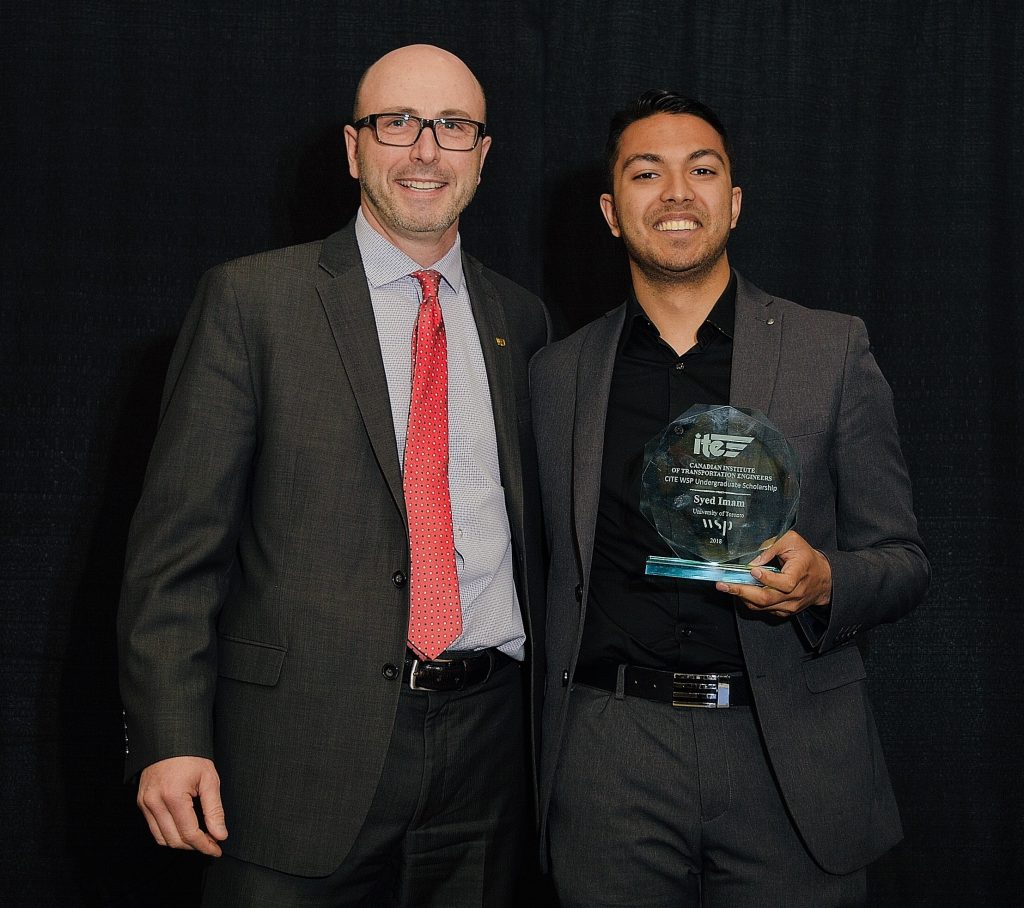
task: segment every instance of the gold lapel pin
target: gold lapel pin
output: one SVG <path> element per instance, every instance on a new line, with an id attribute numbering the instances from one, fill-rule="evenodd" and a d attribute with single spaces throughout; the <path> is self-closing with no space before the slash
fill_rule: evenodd
<path id="1" fill-rule="evenodd" d="M 495 336 L 495 340 L 496 344 L 501 347 L 506 347 L 506 342 L 504 338 Z"/>

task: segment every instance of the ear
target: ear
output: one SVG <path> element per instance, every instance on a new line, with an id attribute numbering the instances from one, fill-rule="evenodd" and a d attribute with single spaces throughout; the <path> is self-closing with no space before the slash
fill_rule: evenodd
<path id="1" fill-rule="evenodd" d="M 732 193 L 731 207 L 732 211 L 731 228 L 735 229 L 740 215 L 742 199 L 742 191 L 740 187 L 733 186 Z"/>
<path id="2" fill-rule="evenodd" d="M 356 151 L 357 147 L 358 131 L 351 125 L 344 126 L 344 136 L 349 173 L 355 179 L 359 179 L 359 171 Z"/>
<path id="3" fill-rule="evenodd" d="M 492 140 L 491 136 L 484 136 L 480 143 L 480 156 L 478 168 L 478 173 L 477 184 L 479 185 L 481 178 L 481 174 L 484 162 L 487 156 Z"/>
<path id="4" fill-rule="evenodd" d="M 605 193 L 600 196 L 599 202 L 602 213 L 614 237 L 621 237 L 613 196 L 609 193 Z"/>

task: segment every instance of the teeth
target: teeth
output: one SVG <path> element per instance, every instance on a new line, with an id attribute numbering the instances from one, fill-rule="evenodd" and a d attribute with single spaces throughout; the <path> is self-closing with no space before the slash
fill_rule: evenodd
<path id="1" fill-rule="evenodd" d="M 440 188 L 445 184 L 440 182 L 419 181 L 407 180 L 400 180 L 401 185 L 418 190 L 431 190 Z"/>
<path id="2" fill-rule="evenodd" d="M 687 219 L 682 219 L 678 220 L 672 220 L 660 222 L 654 228 L 660 231 L 679 230 L 692 230 L 697 229 L 698 225 L 696 221 Z"/>

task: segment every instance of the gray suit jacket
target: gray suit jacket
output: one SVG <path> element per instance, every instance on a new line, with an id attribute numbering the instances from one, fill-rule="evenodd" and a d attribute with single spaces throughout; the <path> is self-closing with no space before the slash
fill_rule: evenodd
<path id="1" fill-rule="evenodd" d="M 841 873 L 862 867 L 901 838 L 900 822 L 867 698 L 864 665 L 855 638 L 876 624 L 896 620 L 923 599 L 930 573 L 912 511 L 910 485 L 900 449 L 890 390 L 870 353 L 863 323 L 855 317 L 808 309 L 768 295 L 738 277 L 730 404 L 763 411 L 794 445 L 803 467 L 797 531 L 830 559 L 833 575 L 833 598 L 827 628 L 815 630 L 806 612 L 793 621 L 758 618 L 741 606 L 736 611 L 740 639 L 766 747 L 789 810 L 812 855 L 827 871 Z M 531 365 L 531 386 L 549 556 L 547 634 L 549 672 L 542 727 L 541 799 L 545 817 L 564 727 L 569 694 L 585 617 L 599 495 L 606 409 L 616 350 L 626 311 L 623 305 L 538 354 Z"/>
<path id="2" fill-rule="evenodd" d="M 205 274 L 176 346 L 168 374 L 159 429 L 131 532 L 119 619 L 122 694 L 126 713 L 128 777 L 161 758 L 195 754 L 216 760 L 230 835 L 224 849 L 240 858 L 295 874 L 320 875 L 336 870 L 358 832 L 374 793 L 393 725 L 401 683 L 392 676 L 403 663 L 407 635 L 409 554 L 404 498 L 385 375 L 365 276 L 351 224 L 326 240 L 239 259 Z M 528 393 L 528 361 L 549 336 L 547 313 L 535 297 L 466 256 L 464 268 L 490 383 L 499 457 L 514 548 L 514 570 L 532 657 L 543 653 L 539 502 Z M 534 688 L 538 706 L 543 659 L 533 658 Z"/>

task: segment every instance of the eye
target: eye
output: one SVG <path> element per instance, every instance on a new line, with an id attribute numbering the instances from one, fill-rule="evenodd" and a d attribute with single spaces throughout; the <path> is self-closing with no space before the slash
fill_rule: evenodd
<path id="1" fill-rule="evenodd" d="M 410 120 L 405 117 L 398 116 L 394 117 L 390 117 L 380 122 L 386 128 L 390 130 L 400 130 L 409 124 Z"/>
<path id="2" fill-rule="evenodd" d="M 655 178 L 659 175 L 657 172 L 649 171 L 643 171 L 635 174 L 634 173 L 633 180 L 650 180 Z"/>
<path id="3" fill-rule="evenodd" d="M 442 119 L 437 123 L 444 131 L 454 133 L 466 133 L 472 129 L 471 125 L 465 121 L 457 119 Z"/>
<path id="4" fill-rule="evenodd" d="M 699 176 L 712 176 L 716 174 L 716 172 L 714 169 L 706 167 L 697 167 L 692 172 L 693 174 Z"/>

